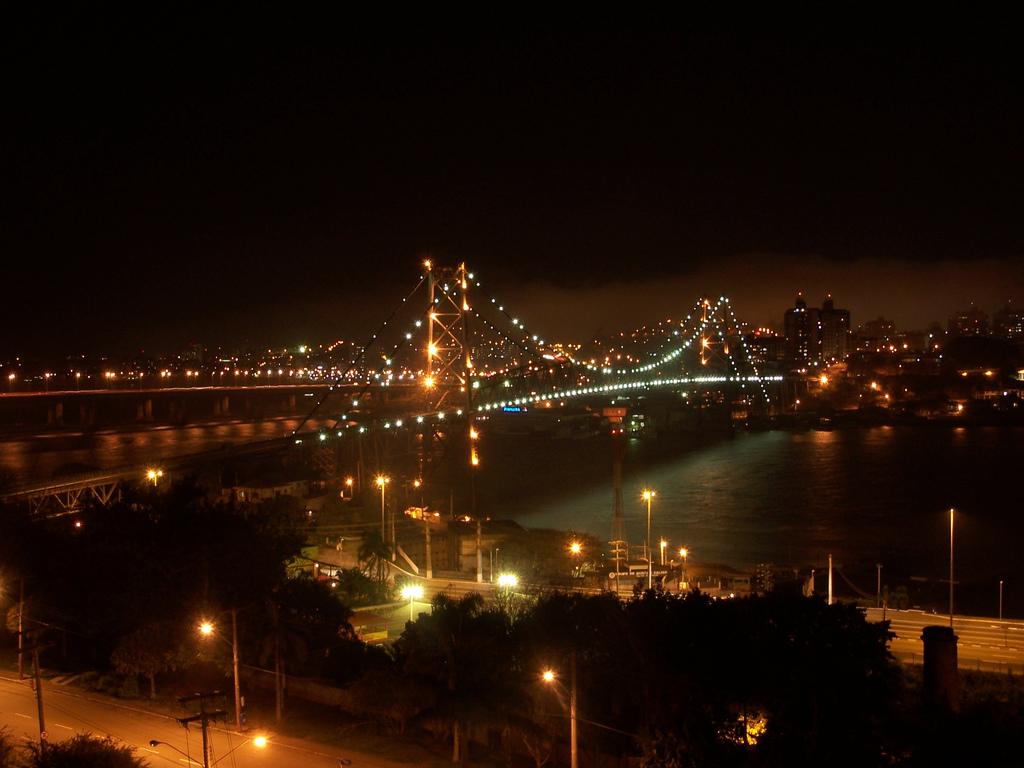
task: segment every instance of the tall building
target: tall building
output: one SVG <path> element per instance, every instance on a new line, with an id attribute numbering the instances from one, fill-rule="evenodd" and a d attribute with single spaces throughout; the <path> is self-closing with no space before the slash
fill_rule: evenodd
<path id="1" fill-rule="evenodd" d="M 796 365 L 806 365 L 818 362 L 820 358 L 821 336 L 820 309 L 808 307 L 801 293 L 796 296 L 795 306 L 786 311 L 784 317 L 784 330 L 786 359 Z"/>
<path id="2" fill-rule="evenodd" d="M 1005 307 L 993 313 L 992 324 L 993 334 L 1008 339 L 1024 339 L 1024 311 L 1008 302 Z"/>
<path id="3" fill-rule="evenodd" d="M 948 332 L 951 337 L 964 336 L 989 336 L 989 321 L 987 313 L 972 304 L 968 309 L 959 311 L 951 315 L 948 320 Z"/>
<path id="4" fill-rule="evenodd" d="M 821 345 L 821 358 L 826 361 L 844 360 L 849 355 L 850 333 L 850 312 L 846 309 L 835 309 L 831 293 L 825 297 L 820 313 Z"/>

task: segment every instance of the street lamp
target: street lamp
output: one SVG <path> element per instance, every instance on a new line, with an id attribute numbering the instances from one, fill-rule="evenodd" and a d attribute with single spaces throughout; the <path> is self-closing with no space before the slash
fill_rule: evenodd
<path id="1" fill-rule="evenodd" d="M 385 508 L 385 487 L 390 481 L 390 477 L 383 475 L 377 475 L 375 481 L 380 489 L 381 499 L 381 534 L 382 540 L 386 539 Z"/>
<path id="2" fill-rule="evenodd" d="M 211 768 L 226 758 L 239 748 L 249 743 L 258 749 L 263 749 L 267 747 L 269 742 L 266 736 L 261 734 L 241 742 L 211 764 Z M 154 739 L 150 739 L 149 742 L 150 747 L 165 746 L 170 748 L 185 758 L 190 765 L 196 762 L 187 754 L 170 743 Z M 204 756 L 204 761 L 208 760 L 208 756 Z"/>
<path id="3" fill-rule="evenodd" d="M 665 553 L 668 542 L 662 538 L 659 543 L 660 551 L 660 561 L 661 565 L 665 565 Z"/>
<path id="4" fill-rule="evenodd" d="M 656 495 L 656 491 L 649 489 L 644 489 L 642 493 L 642 499 L 646 502 L 647 508 L 647 535 L 645 545 L 648 563 L 648 589 L 653 589 L 653 567 L 650 544 L 651 530 L 651 510 L 652 500 Z"/>
<path id="5" fill-rule="evenodd" d="M 576 653 L 572 650 L 570 658 L 570 747 L 570 768 L 578 768 L 577 718 L 577 689 L 576 666 Z M 557 681 L 557 674 L 549 667 L 542 672 L 541 679 L 545 684 L 552 685 Z"/>
<path id="6" fill-rule="evenodd" d="M 682 560 L 682 568 L 680 580 L 680 587 L 685 580 L 687 559 L 688 557 L 688 547 L 681 547 L 679 550 L 679 555 Z"/>
<path id="7" fill-rule="evenodd" d="M 164 474 L 163 470 L 158 468 L 149 468 L 146 473 L 146 477 L 152 484 L 155 487 Z"/>
<path id="8" fill-rule="evenodd" d="M 954 518 L 955 512 L 954 508 L 950 508 L 949 512 L 950 532 L 950 548 L 949 571 L 949 618 L 950 628 L 953 629 L 954 595 Z"/>
<path id="9" fill-rule="evenodd" d="M 497 581 L 497 587 L 504 589 L 512 589 L 518 586 L 519 580 L 517 574 L 507 573 L 499 574 Z"/>
<path id="10" fill-rule="evenodd" d="M 417 584 L 409 584 L 402 588 L 401 592 L 401 596 L 405 599 L 409 600 L 409 622 L 414 621 L 414 602 L 422 598 L 424 594 L 424 590 L 422 586 Z"/>
<path id="11" fill-rule="evenodd" d="M 240 686 L 239 679 L 239 662 L 237 620 L 237 609 L 231 608 L 232 640 L 230 644 L 232 649 L 233 678 L 235 717 L 236 729 L 242 731 Z M 216 627 L 212 622 L 205 620 L 200 623 L 198 630 L 203 637 L 210 637 L 216 635 Z M 217 635 L 222 641 L 228 642 L 223 638 Z"/>

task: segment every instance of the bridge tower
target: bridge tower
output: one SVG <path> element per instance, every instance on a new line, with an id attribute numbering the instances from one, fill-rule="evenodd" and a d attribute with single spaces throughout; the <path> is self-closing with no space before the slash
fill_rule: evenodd
<path id="1" fill-rule="evenodd" d="M 467 416 L 468 458 L 472 478 L 480 462 L 476 444 L 480 435 L 475 423 L 473 401 L 474 367 L 469 319 L 472 312 L 469 293 L 470 277 L 464 262 L 453 268 L 436 268 L 429 259 L 424 264 L 427 270 L 428 297 L 426 362 L 424 384 L 428 392 L 434 392 L 433 408 L 440 411 L 447 402 L 453 407 L 463 407 Z M 475 512 L 475 488 L 473 494 L 473 506 Z"/>

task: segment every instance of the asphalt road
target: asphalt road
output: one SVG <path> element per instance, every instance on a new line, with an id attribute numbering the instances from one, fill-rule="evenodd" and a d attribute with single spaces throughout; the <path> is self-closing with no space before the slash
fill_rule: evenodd
<path id="1" fill-rule="evenodd" d="M 974 667 L 981 663 L 982 668 L 1007 665 L 1024 667 L 1024 623 L 980 617 L 966 617 L 954 616 L 954 631 L 958 638 L 958 660 L 961 667 Z M 924 627 L 934 625 L 948 626 L 949 615 L 933 614 L 917 611 L 899 611 L 887 610 L 884 616 L 891 622 L 890 628 L 896 635 L 889 646 L 895 655 L 920 662 L 923 657 L 923 644 L 921 636 Z M 866 615 L 870 621 L 881 621 L 883 616 L 882 609 L 869 608 Z"/>
<path id="2" fill-rule="evenodd" d="M 108 736 L 133 747 L 154 768 L 162 766 L 202 766 L 201 732 L 196 725 L 187 734 L 174 718 L 43 681 L 43 694 L 47 729 L 50 741 L 61 741 L 80 733 Z M 218 727 L 212 733 L 212 760 L 233 768 L 339 768 L 339 758 L 349 758 L 353 767 L 393 768 L 396 763 L 314 742 L 268 735 L 269 743 L 264 749 L 257 749 L 246 737 Z M 36 741 L 39 735 L 35 695 L 27 682 L 0 676 L 0 726 L 6 726 L 17 741 L 26 738 Z M 150 739 L 165 742 L 171 746 L 149 746 Z"/>

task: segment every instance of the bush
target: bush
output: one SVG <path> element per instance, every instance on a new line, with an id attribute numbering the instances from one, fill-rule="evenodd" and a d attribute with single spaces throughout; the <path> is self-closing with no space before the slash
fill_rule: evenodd
<path id="1" fill-rule="evenodd" d="M 134 756 L 132 747 L 120 745 L 112 739 L 94 737 L 90 734 L 80 734 L 65 741 L 48 744 L 44 752 L 35 743 L 28 746 L 29 756 L 25 764 L 26 768 L 146 768 L 146 764 L 140 759 Z"/>
<path id="2" fill-rule="evenodd" d="M 117 692 L 118 698 L 136 699 L 140 697 L 140 689 L 137 676 L 133 675 L 129 675 L 124 679 Z"/>
<path id="3" fill-rule="evenodd" d="M 0 727 L 0 768 L 14 768 L 14 753 L 15 749 L 13 739 L 6 727 Z"/>

